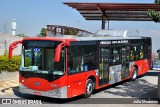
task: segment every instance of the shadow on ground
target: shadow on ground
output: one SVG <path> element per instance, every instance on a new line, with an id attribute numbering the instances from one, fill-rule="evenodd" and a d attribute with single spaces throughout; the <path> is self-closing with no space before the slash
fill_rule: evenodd
<path id="1" fill-rule="evenodd" d="M 159 73 L 160 75 L 160 71 L 157 70 L 156 72 L 154 69 L 154 72 L 148 72 L 145 74 L 143 75 L 146 76 L 158 76 Z"/>
<path id="2" fill-rule="evenodd" d="M 137 98 L 157 98 L 157 85 L 152 84 L 147 81 L 143 79 L 137 79 L 136 81 L 132 81 L 124 83 L 124 84 L 113 87 L 115 89 L 113 90 L 117 89 L 115 90 L 117 91 L 112 91 L 112 89 L 106 90 L 104 92 L 115 95 L 116 96 L 128 97 Z"/>

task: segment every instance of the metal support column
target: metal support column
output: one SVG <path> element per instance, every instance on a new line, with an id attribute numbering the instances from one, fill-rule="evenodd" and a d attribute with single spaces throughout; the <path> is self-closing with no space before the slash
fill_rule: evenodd
<path id="1" fill-rule="evenodd" d="M 108 21 L 108 31 L 109 29 L 109 19 Z"/>
<path id="2" fill-rule="evenodd" d="M 102 13 L 102 29 L 105 29 L 105 17 Z"/>

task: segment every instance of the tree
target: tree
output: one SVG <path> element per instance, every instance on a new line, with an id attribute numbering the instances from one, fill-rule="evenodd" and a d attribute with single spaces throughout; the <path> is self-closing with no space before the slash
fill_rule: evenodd
<path id="1" fill-rule="evenodd" d="M 28 37 L 24 34 L 18 34 L 15 36 L 24 37 Z"/>
<path id="2" fill-rule="evenodd" d="M 153 21 L 157 23 L 158 22 L 160 22 L 160 12 L 158 12 L 154 10 L 149 9 L 147 13 L 148 16 L 153 19 Z M 155 3 L 160 5 L 160 0 L 155 0 Z"/>
<path id="3" fill-rule="evenodd" d="M 41 33 L 37 36 L 41 37 L 45 37 L 46 35 L 46 28 L 42 28 L 41 31 Z"/>

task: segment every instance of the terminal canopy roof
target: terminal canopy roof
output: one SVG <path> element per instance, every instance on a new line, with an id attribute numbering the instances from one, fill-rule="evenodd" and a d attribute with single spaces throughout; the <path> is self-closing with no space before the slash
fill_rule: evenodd
<path id="1" fill-rule="evenodd" d="M 65 2 L 63 3 L 75 9 L 87 20 L 103 20 L 102 17 L 105 17 L 105 20 L 125 21 L 153 21 L 152 19 L 147 16 L 147 11 L 150 9 L 157 10 L 155 11 L 160 11 L 160 5 L 156 4 L 140 3 L 92 3 L 70 2 Z"/>

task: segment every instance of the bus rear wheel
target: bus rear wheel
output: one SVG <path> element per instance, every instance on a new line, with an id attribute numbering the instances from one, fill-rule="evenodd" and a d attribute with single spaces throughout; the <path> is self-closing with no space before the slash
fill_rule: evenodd
<path id="1" fill-rule="evenodd" d="M 132 76 L 132 80 L 136 80 L 136 79 L 138 75 L 138 70 L 135 66 L 133 69 Z"/>
<path id="2" fill-rule="evenodd" d="M 85 98 L 89 98 L 91 95 L 93 91 L 93 86 L 94 88 L 93 81 L 90 79 L 88 79 L 86 83 L 86 87 L 85 94 L 83 95 Z"/>

